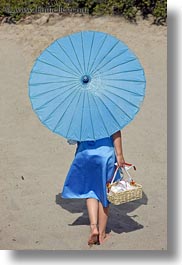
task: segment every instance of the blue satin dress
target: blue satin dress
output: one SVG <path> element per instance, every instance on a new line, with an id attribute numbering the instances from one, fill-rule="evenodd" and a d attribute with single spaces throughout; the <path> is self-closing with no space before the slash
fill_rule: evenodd
<path id="1" fill-rule="evenodd" d="M 112 137 L 108 137 L 94 141 L 88 141 L 78 142 L 76 151 L 75 156 L 68 173 L 63 187 L 62 194 L 61 193 L 62 198 L 94 198 L 101 202 L 104 207 L 106 207 L 109 205 L 109 201 L 107 199 L 107 193 L 106 184 L 112 177 L 114 173 L 116 166 L 114 165 L 116 161 L 115 151 L 113 143 Z M 116 178 L 117 180 L 121 177 L 118 171 Z"/>

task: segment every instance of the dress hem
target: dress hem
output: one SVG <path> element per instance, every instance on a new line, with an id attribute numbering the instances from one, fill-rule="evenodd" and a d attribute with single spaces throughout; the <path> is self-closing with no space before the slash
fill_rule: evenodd
<path id="1" fill-rule="evenodd" d="M 102 204 L 104 203 L 96 196 L 92 195 L 86 195 L 74 196 L 68 197 L 70 196 L 59 195 L 62 197 L 60 198 L 67 199 L 71 199 L 69 200 L 74 199 L 86 199 L 93 198 L 99 201 L 103 206 L 104 208 L 105 206 L 105 208 L 109 206 L 110 203 L 108 202 L 106 206 L 106 204 Z"/>

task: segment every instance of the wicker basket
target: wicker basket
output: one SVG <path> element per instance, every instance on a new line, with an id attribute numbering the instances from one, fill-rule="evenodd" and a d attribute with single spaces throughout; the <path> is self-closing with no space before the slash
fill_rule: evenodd
<path id="1" fill-rule="evenodd" d="M 107 183 L 107 197 L 109 201 L 110 202 L 115 205 L 118 205 L 132 201 L 143 198 L 142 197 L 142 185 L 135 182 L 134 182 L 129 173 L 128 170 L 129 169 L 132 167 L 136 170 L 135 166 L 131 164 L 126 163 L 127 166 L 129 166 L 128 169 L 125 167 L 123 168 L 126 173 L 128 177 L 128 179 L 127 181 L 135 188 L 128 190 L 116 192 L 111 192 L 111 187 L 114 186 L 118 185 L 118 181 L 114 182 L 115 177 L 117 172 L 119 169 L 119 167 L 116 168 L 114 175 L 112 179 L 111 183 Z"/>

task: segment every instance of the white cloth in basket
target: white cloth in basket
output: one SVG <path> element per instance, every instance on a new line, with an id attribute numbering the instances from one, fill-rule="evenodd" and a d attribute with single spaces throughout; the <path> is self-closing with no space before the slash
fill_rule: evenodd
<path id="1" fill-rule="evenodd" d="M 122 180 L 118 182 L 117 185 L 114 185 L 112 186 L 110 191 L 114 193 L 115 193 L 128 190 L 134 189 L 137 187 L 130 185 L 130 183 L 124 180 Z"/>

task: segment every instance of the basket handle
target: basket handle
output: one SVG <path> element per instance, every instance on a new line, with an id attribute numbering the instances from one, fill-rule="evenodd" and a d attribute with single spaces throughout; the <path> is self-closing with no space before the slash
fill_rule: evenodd
<path id="1" fill-rule="evenodd" d="M 116 168 L 113 176 L 110 184 L 113 184 L 114 181 L 118 170 L 119 170 L 120 167 L 118 165 Z"/>
<path id="2" fill-rule="evenodd" d="M 137 168 L 133 165 L 134 164 L 124 163 L 124 167 L 123 165 L 122 170 L 123 168 L 128 177 L 129 181 L 132 181 L 133 180 L 131 176 L 128 171 L 132 166 L 133 167 L 135 171 L 136 169 Z M 114 163 L 118 166 L 116 168 L 110 184 L 113 184 L 114 181 L 116 176 L 117 172 L 120 168 L 117 164 L 118 163 Z M 128 168 L 127 170 L 125 166 L 129 166 L 129 169 Z"/>
<path id="3" fill-rule="evenodd" d="M 124 170 L 127 175 L 129 182 L 131 182 L 133 180 L 131 176 L 128 171 L 128 169 L 127 171 L 125 167 L 123 167 Z"/>

